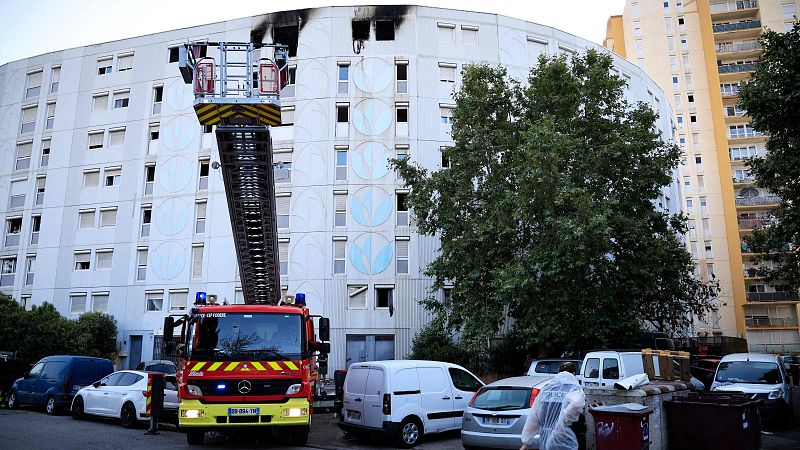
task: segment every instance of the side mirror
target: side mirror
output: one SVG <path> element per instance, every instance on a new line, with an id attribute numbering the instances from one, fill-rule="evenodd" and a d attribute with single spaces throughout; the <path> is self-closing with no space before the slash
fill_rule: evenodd
<path id="1" fill-rule="evenodd" d="M 175 322 L 173 316 L 168 316 L 164 318 L 163 331 L 163 338 L 164 342 L 171 342 L 174 336 L 174 332 Z"/>
<path id="2" fill-rule="evenodd" d="M 330 323 L 328 318 L 319 318 L 319 339 L 322 341 L 330 341 Z"/>
<path id="3" fill-rule="evenodd" d="M 322 354 L 326 355 L 330 353 L 330 343 L 326 342 L 322 342 L 322 343 L 317 344 L 317 350 Z"/>
<path id="4" fill-rule="evenodd" d="M 96 382 L 91 385 L 95 388 L 98 388 L 103 384 L 99 381 Z"/>

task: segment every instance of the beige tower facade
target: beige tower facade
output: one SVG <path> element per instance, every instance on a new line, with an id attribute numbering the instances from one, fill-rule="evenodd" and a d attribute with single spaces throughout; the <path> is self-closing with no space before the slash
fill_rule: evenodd
<path id="1" fill-rule="evenodd" d="M 779 282 L 768 283 L 754 275 L 753 254 L 742 239 L 756 227 L 768 224 L 771 219 L 770 210 L 778 204 L 778 198 L 755 183 L 745 164 L 750 157 L 763 155 L 766 138 L 751 126 L 747 113 L 736 106 L 740 84 L 748 78 L 762 51 L 757 37 L 766 28 L 782 32 L 790 27 L 800 6 L 799 0 L 751 0 L 729 1 L 707 0 L 626 0 L 623 15 L 609 17 L 605 46 L 640 66 L 665 90 L 673 108 L 677 142 L 683 152 L 681 175 L 685 211 L 689 217 L 688 246 L 696 262 L 696 275 L 704 279 L 714 278 L 720 282 L 722 291 L 716 302 L 719 310 L 707 320 L 697 324 L 697 335 L 746 336 L 751 351 L 782 352 L 800 351 L 800 341 L 798 292 Z"/>

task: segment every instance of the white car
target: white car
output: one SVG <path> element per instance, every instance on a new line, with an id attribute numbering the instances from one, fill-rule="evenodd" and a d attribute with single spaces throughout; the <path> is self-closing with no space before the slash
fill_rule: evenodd
<path id="1" fill-rule="evenodd" d="M 87 414 L 109 417 L 118 417 L 125 428 L 135 427 L 140 421 L 150 420 L 146 413 L 148 373 L 144 371 L 124 370 L 115 372 L 90 385 L 79 390 L 72 401 L 71 410 L 74 419 L 81 419 Z M 164 406 L 163 411 L 167 414 L 177 411 L 179 404 L 176 385 L 168 376 L 164 396 Z"/>

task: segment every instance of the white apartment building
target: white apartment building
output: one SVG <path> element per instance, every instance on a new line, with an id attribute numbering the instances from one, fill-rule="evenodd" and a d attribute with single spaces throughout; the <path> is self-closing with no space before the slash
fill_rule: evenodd
<path id="1" fill-rule="evenodd" d="M 121 367 L 126 368 L 153 357 L 165 315 L 185 313 L 198 290 L 213 293 L 230 303 L 242 303 L 237 264 L 213 130 L 200 126 L 192 108 L 193 92 L 179 77 L 177 46 L 190 40 L 279 42 L 290 45 L 290 83 L 282 92 L 283 126 L 272 128 L 274 159 L 281 163 L 276 185 L 282 288 L 289 293 L 304 292 L 313 313 L 331 317 L 332 333 L 330 371 L 364 360 L 401 358 L 408 354 L 413 336 L 431 317 L 417 302 L 428 296 L 431 282 L 422 272 L 438 251 L 437 239 L 418 235 L 403 201 L 408 189 L 386 163 L 389 158 L 407 157 L 432 170 L 447 168 L 439 150 L 449 144 L 453 89 L 458 88 L 461 67 L 474 61 L 505 65 L 512 76 L 523 80 L 540 54 L 579 53 L 591 48 L 606 52 L 601 46 L 552 28 L 504 16 L 417 6 L 319 8 L 255 16 L 34 56 L 0 66 L 0 213 L 5 226 L 0 256 L 0 289 L 29 306 L 50 302 L 72 319 L 87 311 L 104 311 L 117 318 Z M 614 55 L 615 69 L 628 83 L 629 100 L 649 102 L 661 115 L 656 125 L 667 141 L 673 138 L 672 112 L 662 90 L 637 66 Z M 682 204 L 676 179 L 655 202 L 674 213 Z"/>

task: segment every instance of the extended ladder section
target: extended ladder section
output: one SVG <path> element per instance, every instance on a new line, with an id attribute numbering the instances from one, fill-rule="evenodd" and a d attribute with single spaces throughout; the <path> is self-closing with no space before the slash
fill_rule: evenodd
<path id="1" fill-rule="evenodd" d="M 286 47 L 265 44 L 200 42 L 188 44 L 181 48 L 179 65 L 185 82 L 193 84 L 195 96 L 194 108 L 201 125 L 215 125 L 223 178 L 239 266 L 243 295 L 246 304 L 276 304 L 281 298 L 279 269 L 272 147 L 269 126 L 281 124 L 279 92 L 286 66 Z M 274 51 L 274 60 L 256 55 L 264 48 Z M 208 49 L 219 49 L 218 60 L 208 56 Z"/>

